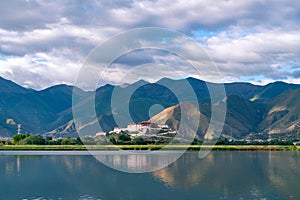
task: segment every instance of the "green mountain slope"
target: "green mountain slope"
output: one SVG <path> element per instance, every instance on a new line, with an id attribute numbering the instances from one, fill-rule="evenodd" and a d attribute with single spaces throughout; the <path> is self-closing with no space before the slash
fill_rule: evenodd
<path id="1" fill-rule="evenodd" d="M 227 108 L 226 118 L 224 123 L 224 127 L 222 132 L 223 136 L 228 137 L 239 139 L 244 137 L 248 134 L 257 131 L 258 125 L 261 121 L 265 111 L 263 105 L 255 103 L 237 96 L 232 95 L 227 97 L 222 101 L 217 104 L 220 104 L 226 102 Z M 210 119 L 210 107 L 205 104 L 200 105 L 200 111 L 194 107 L 190 107 L 187 111 L 189 116 L 190 121 L 188 123 L 184 122 L 183 126 L 184 126 L 186 130 L 191 132 L 192 129 L 189 130 L 190 123 L 195 123 L 192 121 L 198 121 L 192 117 L 196 115 L 196 114 L 200 115 L 200 119 L 199 128 L 197 132 L 198 137 L 202 138 L 207 137 L 206 133 Z M 180 115 L 181 115 L 180 105 L 176 105 L 168 108 L 164 110 L 150 119 L 150 121 L 160 124 L 167 124 L 173 129 L 177 130 L 180 125 Z M 181 106 L 185 106 L 185 104 L 181 105 Z"/>
<path id="2" fill-rule="evenodd" d="M 295 84 L 290 84 L 283 82 L 275 82 L 273 83 L 267 84 L 266 86 L 262 87 L 261 88 L 251 99 L 253 101 L 257 100 L 260 101 L 264 101 L 269 100 L 273 98 L 290 89 L 295 89 L 300 88 L 300 86 Z"/>
<path id="3" fill-rule="evenodd" d="M 167 123 L 174 128 L 178 127 L 179 120 L 177 113 L 181 111 L 178 107 L 179 102 L 184 102 L 199 103 L 201 112 L 199 113 L 192 109 L 188 115 L 190 117 L 200 115 L 200 127 L 197 133 L 199 137 L 204 137 L 210 118 L 210 103 L 209 92 L 204 81 L 193 78 L 189 78 L 182 80 L 174 80 L 165 78 L 155 83 L 148 83 L 142 80 L 136 82 L 136 83 L 119 86 L 105 85 L 97 89 L 95 95 L 95 102 L 92 102 L 93 93 L 89 92 L 85 92 L 76 88 L 78 92 L 76 97 L 79 103 L 75 106 L 85 112 L 85 105 L 95 103 L 95 110 L 98 118 L 93 120 L 93 116 L 87 116 L 81 127 L 89 131 L 93 124 L 99 123 L 105 132 L 113 129 L 117 125 L 121 127 L 127 125 L 127 123 L 149 120 L 149 109 L 154 105 L 159 104 L 169 112 L 166 119 L 159 117 L 158 122 L 162 122 Z M 255 134 L 259 133 L 290 134 L 298 132 L 298 125 L 300 114 L 300 107 L 298 101 L 300 94 L 300 85 L 290 84 L 280 82 L 276 82 L 263 86 L 258 86 L 247 83 L 229 83 L 223 84 L 228 96 L 224 99 L 220 99 L 220 103 L 225 100 L 227 104 L 227 113 L 223 133 L 227 137 L 242 138 L 251 133 Z M 37 91 L 24 88 L 11 81 L 0 78 L 0 136 L 11 136 L 16 133 L 17 124 L 22 124 L 22 133 L 31 133 L 76 134 L 76 130 L 74 125 L 72 109 L 72 96 L 74 87 L 65 85 L 54 86 L 41 91 Z M 185 86 L 188 82 L 198 98 L 194 99 L 192 95 L 188 94 Z M 115 105 L 111 106 L 112 95 L 116 90 L 118 94 L 118 98 Z M 193 119 L 184 129 L 188 132 L 188 126 L 193 125 Z M 7 119 L 12 119 L 15 123 L 7 123 Z M 127 94 L 131 94 L 130 99 L 125 98 Z M 129 116 L 124 111 L 129 108 Z M 213 83 L 207 83 L 211 86 L 217 85 Z M 114 120 L 118 118 L 118 123 Z"/>
<path id="4" fill-rule="evenodd" d="M 254 133 L 259 132 L 259 125 L 266 111 L 264 105 L 259 103 L 253 102 L 238 96 L 228 96 L 226 99 L 227 106 L 227 110 L 224 128 L 223 129 L 223 134 L 235 138 L 243 138 L 250 133 Z"/>
<path id="5" fill-rule="evenodd" d="M 300 134 L 300 101 L 299 103 L 300 95 L 300 89 L 296 89 L 294 90 L 290 89 L 290 90 L 284 92 L 275 98 L 267 102 L 268 111 L 267 115 L 261 123 L 260 126 L 264 131 L 264 132 L 272 134 L 289 133 Z"/>

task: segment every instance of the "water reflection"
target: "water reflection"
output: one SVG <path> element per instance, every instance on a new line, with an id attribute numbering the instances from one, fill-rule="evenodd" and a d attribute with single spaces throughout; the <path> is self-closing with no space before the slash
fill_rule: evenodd
<path id="1" fill-rule="evenodd" d="M 6 160 L 5 165 L 5 175 L 12 175 L 16 173 L 18 175 L 20 174 L 21 168 L 21 156 L 15 156 L 15 159 L 10 159 Z"/>
<path id="2" fill-rule="evenodd" d="M 25 200 L 54 200 L 54 199 L 41 196 L 31 196 L 29 197 L 23 197 L 20 199 Z M 78 200 L 101 200 L 101 199 L 93 197 L 89 195 L 83 195 L 79 197 Z M 56 200 L 61 200 L 65 198 L 63 198 L 60 197 Z"/>
<path id="3" fill-rule="evenodd" d="M 286 199 L 300 197 L 300 193 L 298 187 L 300 184 L 300 160 L 299 153 L 285 152 L 214 152 L 202 160 L 197 159 L 197 154 L 193 153 L 187 154 L 181 159 L 164 169 L 153 172 L 153 176 L 157 178 L 172 187 L 181 188 L 192 191 L 197 188 L 203 188 L 211 193 L 219 194 L 219 198 L 244 198 L 255 199 L 271 197 L 274 199 Z"/>
<path id="4" fill-rule="evenodd" d="M 188 157 L 186 155 L 168 167 L 157 171 L 153 172 L 153 176 L 159 179 L 167 184 L 167 185 L 172 186 L 177 186 L 188 189 L 195 186 L 202 181 L 202 180 L 209 169 L 211 167 L 214 165 L 214 161 L 212 153 L 208 155 L 203 162 L 199 162 L 198 154 L 196 153 L 189 153 Z"/>
<path id="5" fill-rule="evenodd" d="M 6 176 L 15 175 L 19 176 L 21 171 L 22 163 L 22 161 L 29 159 L 28 160 L 38 159 L 38 161 L 41 157 L 42 156 L 30 155 L 32 156 L 26 155 L 14 155 L 10 156 L 6 156 L 1 158 L 5 158 L 5 163 L 4 161 L 5 167 L 5 174 Z M 2 160 L 4 159 L 0 159 Z"/>
<path id="6" fill-rule="evenodd" d="M 185 154 L 178 160 L 167 167 L 150 173 L 138 174 L 123 173 L 112 169 L 98 162 L 94 157 L 85 155 L 21 155 L 0 155 L 0 199 L 109 199 L 217 199 L 300 199 L 300 191 L 298 187 L 300 183 L 300 154 L 293 152 L 213 152 L 203 159 L 198 159 L 198 152 L 190 152 Z M 144 155 L 122 155 L 112 152 L 99 152 L 99 157 L 126 169 L 133 169 L 150 166 L 152 162 L 161 162 L 161 160 L 150 159 Z M 172 157 L 174 152 L 165 152 L 165 158 L 168 162 L 168 156 Z"/>
<path id="7" fill-rule="evenodd" d="M 282 153 L 271 153 L 269 154 L 271 158 L 272 162 L 273 163 L 269 163 L 268 169 L 268 175 L 270 182 L 275 188 L 275 190 L 279 191 L 287 197 L 298 199 L 294 197 L 300 197 L 300 193 L 299 189 L 300 181 L 299 176 L 300 178 L 300 164 L 299 153 L 295 152 L 291 152 L 289 156 L 285 156 L 285 154 L 281 152 Z"/>
<path id="8" fill-rule="evenodd" d="M 114 169 L 126 172 L 133 173 L 140 173 L 151 172 L 163 168 L 167 166 L 182 155 L 182 151 L 161 151 L 157 152 L 145 151 L 110 151 L 106 152 L 94 152 L 93 155 L 97 160 Z"/>
<path id="9" fill-rule="evenodd" d="M 5 164 L 5 175 L 10 175 L 14 173 L 14 163 L 10 161 L 7 161 Z"/>

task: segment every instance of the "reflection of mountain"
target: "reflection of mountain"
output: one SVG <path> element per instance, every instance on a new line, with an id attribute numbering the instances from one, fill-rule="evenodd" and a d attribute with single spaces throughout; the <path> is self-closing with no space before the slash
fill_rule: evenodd
<path id="1" fill-rule="evenodd" d="M 117 86 L 107 85 L 98 88 L 95 93 L 95 105 L 96 117 L 87 113 L 79 128 L 90 134 L 94 134 L 93 127 L 99 123 L 104 131 L 111 131 L 115 126 L 126 127 L 127 123 L 149 120 L 149 109 L 157 103 L 167 109 L 154 118 L 158 122 L 165 122 L 175 128 L 179 126 L 181 108 L 178 103 L 198 101 L 200 112 L 193 108 L 187 109 L 186 116 L 193 119 L 182 125 L 184 131 L 192 134 L 190 128 L 195 126 L 193 117 L 200 115 L 200 127 L 197 133 L 199 137 L 204 137 L 210 120 L 211 101 L 207 87 L 205 82 L 192 78 L 173 80 L 165 78 L 155 83 L 151 84 L 141 80 L 135 83 L 121 87 Z M 227 94 L 225 99 L 217 98 L 219 105 L 226 100 L 227 106 L 227 113 L 223 133 L 225 137 L 243 138 L 251 134 L 263 133 L 265 134 L 272 133 L 286 137 L 296 137 L 300 135 L 299 121 L 300 105 L 298 101 L 300 94 L 300 85 L 276 82 L 263 86 L 257 86 L 247 83 L 228 83 L 224 84 Z M 24 88 L 10 81 L 0 78 L 0 130 L 1 136 L 10 136 L 16 133 L 16 124 L 5 122 L 13 120 L 17 124 L 22 124 L 22 133 L 31 133 L 73 134 L 77 131 L 73 123 L 72 106 L 73 88 L 76 92 L 74 98 L 79 102 L 74 106 L 85 114 L 85 106 L 93 103 L 92 92 L 86 92 L 72 86 L 62 85 L 55 86 L 39 91 Z M 198 99 L 192 98 L 186 87 L 188 83 Z M 111 103 L 112 95 L 117 93 L 116 105 L 112 108 Z M 211 89 L 217 84 L 209 83 Z M 125 98 L 127 94 L 132 94 L 129 99 Z M 129 108 L 129 112 L 124 112 Z"/>
<path id="2" fill-rule="evenodd" d="M 300 180 L 296 177 L 300 174 L 299 172 L 300 160 L 294 158 L 299 156 L 297 153 L 289 152 L 289 156 L 286 156 L 279 152 L 275 153 L 270 152 L 269 155 L 269 161 L 270 159 L 269 165 L 268 176 L 271 184 L 284 196 L 300 196 L 299 186 L 300 184 Z"/>
<path id="3" fill-rule="evenodd" d="M 213 156 L 214 155 L 210 154 L 205 158 L 205 162 L 200 163 L 196 161 L 199 159 L 197 153 L 189 153 L 189 155 L 185 155 L 176 162 L 167 167 L 163 169 L 152 172 L 153 176 L 166 183 L 167 185 L 185 188 L 190 188 L 194 187 L 200 183 L 209 169 L 209 168 L 213 167 Z"/>
<path id="4" fill-rule="evenodd" d="M 4 175 L 0 182 L 0 199 L 25 199 L 35 199 L 30 197 L 45 199 L 78 199 L 82 195 L 87 195 L 101 199 L 130 199 L 134 200 L 169 199 L 179 200 L 184 199 L 300 199 L 300 193 L 299 189 L 300 179 L 299 167 L 300 163 L 299 152 L 226 152 L 213 152 L 203 159 L 198 159 L 198 152 L 188 152 L 172 164 L 165 168 L 151 173 L 136 174 L 120 172 L 97 162 L 93 157 L 76 152 L 71 155 L 56 155 L 22 156 L 0 155 L 0 174 Z M 117 157 L 109 157 L 115 162 L 128 167 L 128 162 L 124 162 Z M 145 159 L 141 155 L 140 159 L 131 159 L 131 164 Z M 102 152 L 104 156 L 109 152 Z"/>
<path id="5" fill-rule="evenodd" d="M 185 190 L 192 191 L 199 195 L 205 193 L 215 194 L 218 198 L 239 199 L 247 197 L 246 199 L 261 199 L 269 197 L 271 199 L 277 198 L 284 199 L 288 196 L 299 197 L 300 195 L 298 188 L 300 183 L 299 176 L 300 176 L 298 167 L 300 163 L 297 154 L 290 153 L 286 156 L 282 155 L 282 152 L 270 152 L 266 153 L 248 152 L 212 152 L 209 156 L 202 160 L 199 159 L 197 153 L 190 153 L 186 154 L 174 163 L 164 169 L 153 172 L 152 175 L 172 188 L 185 188 Z"/>

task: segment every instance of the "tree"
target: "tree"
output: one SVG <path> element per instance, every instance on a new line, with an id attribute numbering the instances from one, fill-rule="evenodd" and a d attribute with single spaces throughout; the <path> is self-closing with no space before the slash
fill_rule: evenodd
<path id="1" fill-rule="evenodd" d="M 131 137 L 129 135 L 125 134 L 121 134 L 118 136 L 118 140 L 121 141 L 126 142 L 127 141 L 131 141 Z"/>
<path id="2" fill-rule="evenodd" d="M 57 139 L 56 141 L 56 145 L 61 145 L 63 140 L 64 139 Z"/>
<path id="3" fill-rule="evenodd" d="M 34 144 L 40 145 L 44 145 L 45 144 L 45 140 L 42 136 L 38 134 L 39 135 L 35 135 L 34 138 Z"/>
<path id="4" fill-rule="evenodd" d="M 133 144 L 142 145 L 148 143 L 141 137 L 137 137 L 135 138 L 134 138 L 132 142 Z"/>
<path id="5" fill-rule="evenodd" d="M 116 144 L 117 143 L 115 138 L 114 138 L 112 135 L 109 139 L 111 143 Z"/>
<path id="6" fill-rule="evenodd" d="M 53 144 L 53 141 L 52 143 L 53 139 L 53 138 L 49 136 L 46 136 L 45 140 L 45 144 Z"/>
<path id="7" fill-rule="evenodd" d="M 95 139 L 91 137 L 85 137 L 84 139 L 83 137 L 82 143 L 86 144 L 87 145 L 95 145 L 96 143 Z"/>
<path id="8" fill-rule="evenodd" d="M 79 138 L 81 137 L 77 137 L 76 140 L 76 144 L 79 145 L 83 145 L 83 143 L 81 139 Z"/>
<path id="9" fill-rule="evenodd" d="M 31 135 L 28 134 L 17 134 L 13 136 L 13 140 L 15 144 L 17 144 L 22 140 L 23 140 Z"/>
<path id="10" fill-rule="evenodd" d="M 45 142 L 48 142 L 45 144 L 50 145 L 57 145 L 57 141 L 53 140 L 49 140 Z M 61 143 L 60 142 L 60 144 L 61 144 Z"/>
<path id="11" fill-rule="evenodd" d="M 38 134 L 39 135 L 30 135 L 22 140 L 19 141 L 19 144 L 28 145 L 43 145 L 45 144 L 45 140 L 42 136 Z"/>
<path id="12" fill-rule="evenodd" d="M 8 139 L 5 143 L 5 145 L 12 145 L 12 142 L 9 140 Z"/>
<path id="13" fill-rule="evenodd" d="M 76 145 L 76 140 L 72 138 L 68 137 L 70 138 L 64 138 L 61 143 L 63 145 Z"/>

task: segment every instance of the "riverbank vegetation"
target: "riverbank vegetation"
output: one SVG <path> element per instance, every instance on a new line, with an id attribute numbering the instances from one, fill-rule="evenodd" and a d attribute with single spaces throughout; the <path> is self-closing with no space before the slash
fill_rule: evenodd
<path id="1" fill-rule="evenodd" d="M 153 151 L 158 150 L 179 150 L 198 151 L 202 150 L 225 151 L 300 151 L 300 146 L 296 146 L 272 145 L 217 145 L 213 146 L 207 145 L 152 145 L 85 145 L 27 145 L 5 145 L 1 144 L 0 147 L 0 151 L 26 151 L 24 150 L 33 151 L 84 151 L 88 150 L 92 151 L 103 150 L 149 150 Z"/>
<path id="2" fill-rule="evenodd" d="M 0 141 L 0 150 L 88 150 L 121 150 L 119 149 L 128 150 L 185 150 L 185 149 L 194 151 L 205 150 L 213 150 L 217 151 L 220 150 L 225 151 L 229 150 L 232 151 L 236 150 L 243 151 L 300 151 L 300 146 L 295 145 L 296 140 L 280 140 L 276 139 L 267 141 L 235 141 L 222 138 L 217 140 L 215 145 L 203 145 L 203 140 L 194 139 L 191 145 L 183 144 L 179 141 L 163 138 L 147 138 L 137 137 L 133 139 L 125 135 L 114 135 L 110 137 L 103 137 L 99 138 L 87 137 L 82 139 L 78 138 L 66 138 L 54 139 L 51 137 L 42 137 L 41 135 L 19 134 L 13 136 L 12 140 Z"/>

